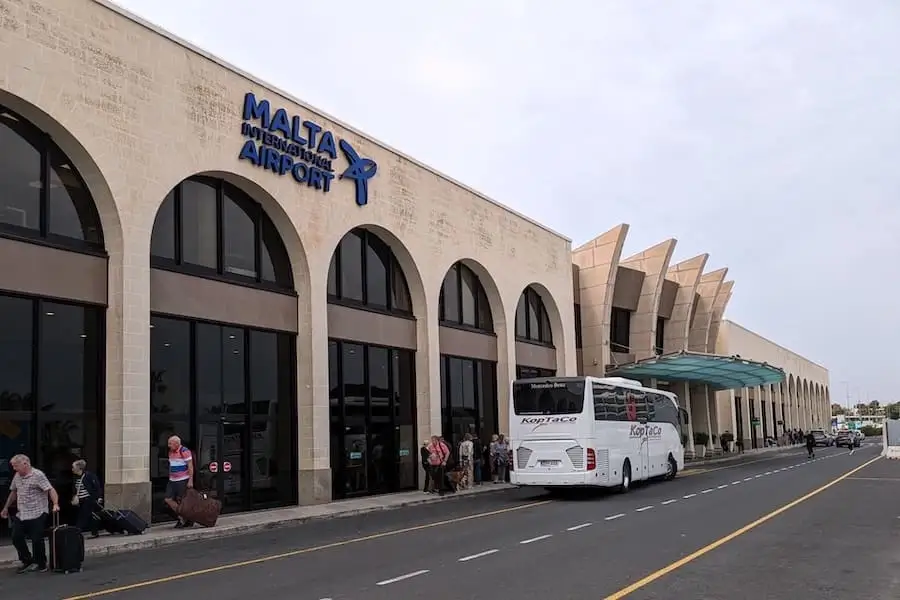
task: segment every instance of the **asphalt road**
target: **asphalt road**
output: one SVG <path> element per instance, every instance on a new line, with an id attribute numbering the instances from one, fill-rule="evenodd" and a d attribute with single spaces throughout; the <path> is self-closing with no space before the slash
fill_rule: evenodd
<path id="1" fill-rule="evenodd" d="M 287 529 L 90 560 L 81 574 L 0 574 L 0 596 L 19 599 L 104 598 L 128 600 L 147 600 L 173 596 L 233 600 L 264 597 L 319 600 L 474 599 L 497 595 L 524 600 L 614 598 L 647 599 L 842 598 L 862 593 L 871 599 L 900 597 L 900 550 L 899 525 L 900 462 L 880 460 L 833 484 L 838 478 L 876 457 L 880 448 L 869 445 L 849 456 L 846 450 L 818 449 L 816 460 L 808 461 L 804 452 L 792 451 L 682 474 L 675 481 L 643 485 L 626 494 L 589 494 L 560 498 L 529 490 L 517 490 L 351 518 L 318 522 Z"/>

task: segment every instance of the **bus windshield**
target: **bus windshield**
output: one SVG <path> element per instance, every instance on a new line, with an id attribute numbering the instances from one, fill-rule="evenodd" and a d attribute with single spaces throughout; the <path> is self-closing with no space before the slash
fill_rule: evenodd
<path id="1" fill-rule="evenodd" d="M 585 380 L 576 380 L 560 381 L 548 380 L 525 382 L 515 382 L 513 388 L 513 397 L 514 411 L 516 415 L 542 415 L 565 414 L 578 414 L 582 412 L 584 403 Z"/>

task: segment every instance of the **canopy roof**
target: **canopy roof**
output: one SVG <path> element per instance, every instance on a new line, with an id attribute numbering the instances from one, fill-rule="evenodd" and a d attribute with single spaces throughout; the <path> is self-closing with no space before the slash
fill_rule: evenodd
<path id="1" fill-rule="evenodd" d="M 785 372 L 781 369 L 768 364 L 745 359 L 738 356 L 723 356 L 683 351 L 676 353 L 652 357 L 624 365 L 614 366 L 608 370 L 607 375 L 638 379 L 656 379 L 666 381 L 705 384 L 717 390 L 745 388 L 780 383 L 785 380 Z"/>

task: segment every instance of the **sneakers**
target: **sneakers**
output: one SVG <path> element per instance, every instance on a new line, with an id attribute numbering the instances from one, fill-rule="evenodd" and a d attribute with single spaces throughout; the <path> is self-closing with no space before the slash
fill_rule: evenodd
<path id="1" fill-rule="evenodd" d="M 41 573 L 49 571 L 47 566 L 40 566 L 35 563 L 27 563 L 29 564 L 24 564 L 17 570 L 17 574 L 21 574 L 33 572 L 39 572 Z"/>

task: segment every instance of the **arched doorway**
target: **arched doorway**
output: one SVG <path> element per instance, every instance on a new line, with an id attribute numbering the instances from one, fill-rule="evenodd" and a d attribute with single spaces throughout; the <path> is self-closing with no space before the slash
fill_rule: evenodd
<path id="1" fill-rule="evenodd" d="M 521 379 L 526 378 L 556 376 L 557 371 L 557 354 L 553 339 L 554 335 L 548 309 L 541 294 L 532 284 L 523 290 L 518 301 L 515 319 L 516 359 L 516 378 Z"/>
<path id="2" fill-rule="evenodd" d="M 104 447 L 105 391 L 104 387 L 108 272 L 104 236 L 95 202 L 77 167 L 49 135 L 23 117 L 0 104 L 0 503 L 5 500 L 12 474 L 8 459 L 19 452 L 28 455 L 35 466 L 45 471 L 62 499 L 73 494 L 71 462 L 85 458 L 90 469 L 103 476 L 105 464 Z M 71 503 L 62 503 L 62 518 L 69 523 L 75 520 Z M 0 525 L 0 535 L 7 535 L 5 519 Z"/>
<path id="3" fill-rule="evenodd" d="M 498 337 L 494 328 L 494 313 L 504 314 L 495 284 L 483 267 L 471 261 L 458 261 L 449 268 L 442 283 L 439 299 L 441 382 L 441 414 L 442 434 L 456 452 L 465 433 L 471 434 L 480 444 L 476 444 L 476 450 L 488 448 L 491 435 L 500 433 L 497 375 L 498 350 Z M 486 479 L 489 474 L 476 472 L 476 480 L 481 476 Z"/>
<path id="4" fill-rule="evenodd" d="M 417 327 L 407 278 L 392 247 L 381 235 L 367 228 L 356 228 L 344 235 L 333 253 L 327 278 L 329 356 L 330 441 L 333 498 L 342 498 L 387 493 L 416 488 L 419 458 L 416 431 L 416 371 Z"/>
<path id="5" fill-rule="evenodd" d="M 225 513 L 297 504 L 297 358 L 298 308 L 291 257 L 264 206 L 236 185 L 217 177 L 193 176 L 177 184 L 164 199 L 157 213 L 151 238 L 150 465 L 154 520 L 167 519 L 162 503 L 167 477 L 167 437 L 178 434 L 194 455 L 196 485 L 209 490 L 222 501 Z"/>

